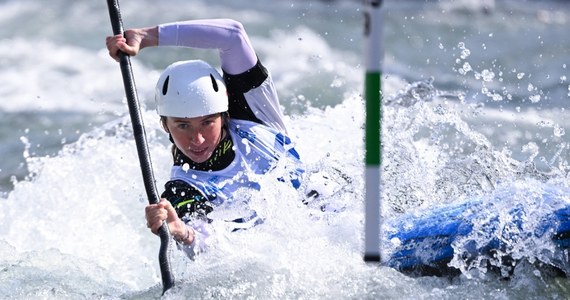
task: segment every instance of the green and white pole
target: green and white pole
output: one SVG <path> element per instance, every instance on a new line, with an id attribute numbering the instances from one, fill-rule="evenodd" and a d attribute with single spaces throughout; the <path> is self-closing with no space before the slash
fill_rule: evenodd
<path id="1" fill-rule="evenodd" d="M 382 40 L 382 19 L 381 10 L 382 0 L 365 0 L 365 65 L 366 69 L 365 80 L 365 101 L 366 105 L 365 136 L 366 153 L 365 158 L 366 165 L 365 176 L 365 242 L 364 261 L 369 262 L 381 262 L 380 246 L 381 206 L 380 191 L 381 147 L 381 102 L 382 98 L 381 81 L 383 53 Z"/>

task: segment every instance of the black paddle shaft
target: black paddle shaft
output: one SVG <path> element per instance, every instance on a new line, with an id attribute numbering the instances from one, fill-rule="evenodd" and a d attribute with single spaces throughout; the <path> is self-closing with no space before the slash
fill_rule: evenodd
<path id="1" fill-rule="evenodd" d="M 156 186 L 142 117 L 129 55 L 119 51 L 120 64 L 127 101 L 135 140 L 146 193 L 150 204 L 155 204 L 159 202 L 159 198 Z M 159 260 L 163 285 L 163 293 L 174 286 L 174 279 L 172 273 L 168 255 L 170 251 L 170 244 L 171 235 L 165 222 L 159 230 L 159 234 L 161 241 L 161 245 L 159 253 Z M 124 33 L 118 0 L 107 0 L 108 7 L 113 31 L 115 35 Z"/>

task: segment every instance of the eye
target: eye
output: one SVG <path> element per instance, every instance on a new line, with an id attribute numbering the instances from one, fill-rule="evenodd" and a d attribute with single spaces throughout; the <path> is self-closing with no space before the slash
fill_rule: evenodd
<path id="1" fill-rule="evenodd" d="M 206 120 L 202 122 L 202 126 L 209 126 L 215 123 L 214 122 L 213 120 Z"/>
<path id="2" fill-rule="evenodd" d="M 182 130 L 190 128 L 189 127 L 189 125 L 185 123 L 180 123 L 175 126 L 179 129 L 183 129 Z"/>

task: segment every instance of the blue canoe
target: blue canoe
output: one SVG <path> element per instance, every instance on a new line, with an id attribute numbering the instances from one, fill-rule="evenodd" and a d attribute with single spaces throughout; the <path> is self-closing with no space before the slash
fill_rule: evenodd
<path id="1" fill-rule="evenodd" d="M 449 264 L 453 258 L 468 263 L 484 256 L 489 261 L 496 260 L 491 265 L 496 268 L 498 259 L 510 272 L 518 260 L 524 259 L 525 247 L 534 246 L 543 248 L 538 251 L 527 251 L 532 261 L 541 261 L 542 265 L 552 266 L 559 275 L 569 275 L 568 250 L 570 246 L 570 189 L 551 186 L 545 186 L 539 189 L 507 189 L 495 192 L 493 196 L 474 199 L 457 204 L 452 204 L 431 209 L 425 213 L 403 215 L 394 220 L 388 221 L 385 225 L 389 254 L 383 264 L 410 275 L 423 276 L 430 275 L 439 276 L 456 275 L 461 273 L 460 269 Z"/>

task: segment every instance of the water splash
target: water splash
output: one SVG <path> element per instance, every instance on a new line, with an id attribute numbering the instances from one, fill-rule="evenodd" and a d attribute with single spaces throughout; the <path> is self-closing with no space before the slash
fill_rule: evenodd
<path id="1" fill-rule="evenodd" d="M 501 277 L 511 277 L 517 268 L 526 269 L 534 265 L 533 275 L 541 278 L 545 275 L 551 276 L 560 270 L 566 273 L 570 272 L 567 253 L 558 250 L 552 238 L 552 232 L 542 230 L 544 222 L 550 222 L 551 214 L 558 209 L 565 209 L 570 202 L 568 195 L 568 190 L 553 188 L 539 181 L 531 180 L 520 180 L 512 183 L 504 183 L 497 191 L 483 197 L 481 204 L 475 209 L 483 211 L 474 212 L 477 216 L 473 221 L 473 229 L 470 234 L 454 242 L 453 246 L 455 253 L 450 265 L 459 269 L 468 278 L 485 278 L 491 270 L 497 271 Z M 487 249 L 491 250 L 486 254 L 472 255 L 472 249 Z"/>

